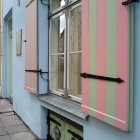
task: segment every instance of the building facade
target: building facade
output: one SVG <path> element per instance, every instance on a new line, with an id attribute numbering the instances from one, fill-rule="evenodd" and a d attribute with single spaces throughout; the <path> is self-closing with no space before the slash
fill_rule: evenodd
<path id="1" fill-rule="evenodd" d="M 1 97 L 6 98 L 10 98 L 13 102 L 14 110 L 39 138 L 43 139 L 78 140 L 101 140 L 105 139 L 112 140 L 139 140 L 140 119 L 139 102 L 140 97 L 139 92 L 140 88 L 139 71 L 140 66 L 139 57 L 140 31 L 139 27 L 140 21 L 140 3 L 128 3 L 123 0 L 73 0 L 69 1 L 63 0 L 59 1 L 55 0 L 3 0 L 3 45 L 2 52 L 3 56 L 2 63 L 2 80 Z"/>
<path id="2" fill-rule="evenodd" d="M 0 19 L 0 86 L 1 88 L 2 76 L 2 1 L 0 1 L 0 12 L 1 10 Z"/>

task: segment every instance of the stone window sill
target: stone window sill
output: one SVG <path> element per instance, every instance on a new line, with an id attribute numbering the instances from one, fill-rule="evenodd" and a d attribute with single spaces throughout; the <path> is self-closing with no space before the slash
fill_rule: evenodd
<path id="1" fill-rule="evenodd" d="M 76 116 L 82 119 L 84 119 L 84 120 L 88 118 L 88 115 L 84 113 L 83 113 L 80 111 L 81 107 L 82 106 L 78 103 L 74 102 L 70 100 L 65 99 L 59 96 L 55 95 L 51 93 L 48 93 L 48 94 L 40 96 L 39 97 L 40 100 L 46 103 L 56 107 L 60 109 Z"/>

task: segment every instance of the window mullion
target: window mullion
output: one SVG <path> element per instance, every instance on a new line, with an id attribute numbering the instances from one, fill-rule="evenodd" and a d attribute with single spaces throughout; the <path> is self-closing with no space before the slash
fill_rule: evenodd
<path id="1" fill-rule="evenodd" d="M 70 24 L 69 26 L 70 22 L 70 7 L 68 10 L 68 16 L 67 23 L 68 27 L 67 38 L 68 42 L 67 40 L 67 91 L 68 93 L 67 94 L 69 95 L 69 81 L 70 83 L 69 78 L 69 65 L 70 67 L 69 60 L 69 49 L 70 45 L 69 47 L 70 42 L 68 41 L 70 41 L 69 38 L 70 29 L 69 31 Z"/>
<path id="2" fill-rule="evenodd" d="M 65 72 L 64 81 L 64 95 L 67 99 L 68 98 L 68 94 L 67 83 L 68 79 L 67 75 L 68 71 L 68 60 L 67 62 L 68 58 L 67 59 L 68 55 L 68 11 L 67 10 L 65 11 L 66 17 L 66 27 L 65 40 L 65 50 L 64 55 L 65 53 L 65 60 L 64 58 L 65 62 L 65 70 L 64 74 Z"/>

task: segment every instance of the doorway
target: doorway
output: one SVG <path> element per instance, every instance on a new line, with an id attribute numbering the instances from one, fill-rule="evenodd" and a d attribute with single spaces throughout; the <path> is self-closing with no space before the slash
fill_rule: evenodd
<path id="1" fill-rule="evenodd" d="M 7 21 L 7 96 L 11 101 L 12 99 L 12 17 L 9 17 Z"/>

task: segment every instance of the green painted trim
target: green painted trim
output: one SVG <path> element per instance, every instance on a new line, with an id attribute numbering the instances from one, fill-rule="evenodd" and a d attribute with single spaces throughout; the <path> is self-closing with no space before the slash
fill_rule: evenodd
<path id="1" fill-rule="evenodd" d="M 97 53 L 96 48 L 96 42 L 97 38 L 96 34 L 97 30 L 96 27 L 97 25 L 96 20 L 97 22 L 96 18 L 97 8 L 96 0 L 89 0 L 89 37 L 90 38 L 89 45 L 90 43 L 89 52 L 89 60 L 90 58 L 89 65 L 89 73 L 94 74 L 96 74 L 96 51 Z M 95 109 L 96 107 L 96 80 L 90 79 L 89 82 L 89 107 Z M 93 111 L 89 110 L 89 114 L 93 116 L 97 115 Z"/>
<path id="2" fill-rule="evenodd" d="M 129 74 L 128 72 L 129 76 L 128 75 L 129 79 L 129 84 L 128 89 L 129 93 L 128 100 L 129 101 L 128 104 L 128 125 L 127 127 L 129 131 L 132 131 L 133 121 L 133 67 L 134 67 L 133 63 L 134 65 L 133 61 L 134 63 L 133 59 L 134 61 L 133 57 L 134 51 L 133 52 L 134 48 L 134 47 L 133 43 L 134 45 L 133 36 L 134 35 L 133 32 L 134 34 L 133 29 L 133 23 L 134 19 L 133 14 L 133 7 L 132 5 L 128 7 L 129 9 L 129 20 L 128 18 L 129 22 L 128 20 L 129 24 L 129 65 L 128 70 L 129 68 Z"/>
<path id="3" fill-rule="evenodd" d="M 112 77 L 116 77 L 116 1 L 112 0 L 107 0 L 106 3 L 106 72 L 107 76 Z M 116 103 L 116 83 L 110 82 L 106 82 L 106 114 L 111 115 L 109 116 L 115 117 Z M 113 125 L 114 125 L 114 120 L 109 118 L 110 117 L 105 117 L 105 121 L 110 124 Z"/>

